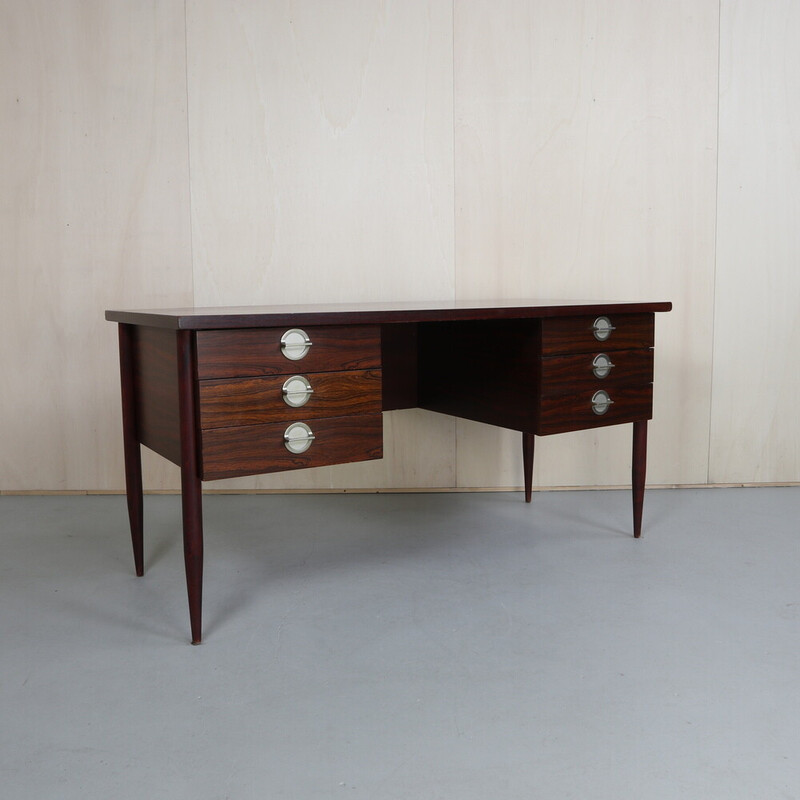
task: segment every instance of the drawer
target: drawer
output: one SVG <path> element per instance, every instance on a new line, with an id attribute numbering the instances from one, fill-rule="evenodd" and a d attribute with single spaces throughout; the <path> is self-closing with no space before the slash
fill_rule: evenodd
<path id="1" fill-rule="evenodd" d="M 543 397 L 540 402 L 539 423 L 537 433 L 543 435 L 598 427 L 652 418 L 652 383 L 634 387 L 604 388 L 591 387 L 568 395 L 556 395 Z M 604 414 L 597 414 L 593 409 L 593 397 L 598 390 L 606 391 L 612 401 Z"/>
<path id="2" fill-rule="evenodd" d="M 542 320 L 541 354 L 545 356 L 559 354 L 593 352 L 622 349 L 648 348 L 654 345 L 654 314 L 649 313 L 641 314 L 615 314 L 584 316 L 580 317 L 548 318 Z"/>
<path id="3" fill-rule="evenodd" d="M 287 422 L 219 428 L 202 431 L 202 480 L 208 480 L 361 461 L 381 458 L 383 453 L 382 414 L 337 417 L 306 421 L 314 437 L 309 449 L 301 453 L 292 453 L 286 448 L 284 438 L 288 426 Z"/>
<path id="4" fill-rule="evenodd" d="M 544 395 L 560 394 L 592 388 L 592 391 L 603 388 L 607 390 L 623 386 L 635 386 L 653 382 L 653 349 L 639 349 L 634 350 L 602 351 L 598 350 L 586 353 L 548 357 L 541 360 L 541 390 Z"/>
<path id="5" fill-rule="evenodd" d="M 378 414 L 381 410 L 381 370 L 361 370 L 341 372 L 299 373 L 291 375 L 199 381 L 200 426 L 205 429 L 223 427 L 248 425 L 346 415 Z M 285 401 L 284 384 L 291 391 L 288 397 L 293 403 L 305 402 L 297 407 Z M 311 392 L 303 393 L 303 382 L 309 383 Z"/>
<path id="6" fill-rule="evenodd" d="M 300 328 L 269 328 L 206 330 L 197 332 L 196 339 L 198 379 L 215 379 L 231 377 L 251 377 L 309 372 L 372 369 L 380 368 L 380 326 L 348 325 L 344 326 L 308 326 Z M 310 343 L 305 353 L 301 346 L 291 346 L 291 342 L 302 342 L 302 334 L 292 333 L 288 349 L 282 346 L 282 337 L 290 331 L 305 333 Z M 297 356 L 290 359 L 287 354 Z"/>

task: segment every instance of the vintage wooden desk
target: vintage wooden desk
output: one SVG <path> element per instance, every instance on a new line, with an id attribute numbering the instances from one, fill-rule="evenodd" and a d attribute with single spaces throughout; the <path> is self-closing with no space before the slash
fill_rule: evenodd
<path id="1" fill-rule="evenodd" d="M 671 303 L 603 303 L 491 301 L 456 303 L 287 306 L 106 312 L 106 319 L 119 323 L 119 335 L 126 484 L 136 574 L 143 575 L 143 503 L 140 445 L 145 445 L 181 467 L 184 554 L 193 644 L 201 641 L 203 548 L 201 481 L 382 458 L 382 411 L 417 407 L 521 431 L 526 501 L 530 503 L 535 436 L 633 422 L 632 492 L 634 537 L 640 537 L 645 478 L 647 421 L 652 415 L 654 313 L 671 310 Z"/>

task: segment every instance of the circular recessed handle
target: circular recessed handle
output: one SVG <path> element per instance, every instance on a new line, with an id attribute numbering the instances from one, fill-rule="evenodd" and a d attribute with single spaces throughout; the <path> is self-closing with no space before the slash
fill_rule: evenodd
<path id="1" fill-rule="evenodd" d="M 293 328 L 286 331 L 282 336 L 280 341 L 281 351 L 286 358 L 292 360 L 301 360 L 308 352 L 313 343 L 304 330 L 297 328 Z"/>
<path id="2" fill-rule="evenodd" d="M 608 355 L 604 353 L 597 354 L 592 362 L 592 371 L 596 378 L 603 378 L 607 377 L 615 366 Z"/>
<path id="3" fill-rule="evenodd" d="M 593 412 L 597 415 L 605 415 L 614 401 L 610 397 L 608 393 L 603 390 L 596 391 L 591 400 Z"/>
<path id="4" fill-rule="evenodd" d="M 294 423 L 285 429 L 284 438 L 284 443 L 287 450 L 292 453 L 299 454 L 308 450 L 315 438 L 313 433 L 309 426 L 304 423 Z"/>
<path id="5" fill-rule="evenodd" d="M 605 316 L 600 316 L 594 321 L 592 330 L 595 338 L 599 341 L 604 341 L 608 340 L 611 334 L 616 328 L 612 324 L 609 318 Z"/>
<path id="6" fill-rule="evenodd" d="M 287 379 L 282 386 L 282 394 L 284 402 L 291 407 L 301 407 L 307 403 L 314 391 L 312 388 L 308 379 L 303 376 L 296 375 Z"/>

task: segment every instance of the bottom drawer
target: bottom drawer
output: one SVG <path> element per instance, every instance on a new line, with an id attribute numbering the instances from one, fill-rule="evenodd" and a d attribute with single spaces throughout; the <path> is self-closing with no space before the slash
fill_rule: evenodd
<path id="1" fill-rule="evenodd" d="M 382 414 L 370 415 L 337 417 L 306 420 L 307 425 L 314 437 L 307 450 L 301 453 L 290 452 L 286 447 L 284 438 L 288 427 L 294 423 L 287 422 L 219 428 L 202 431 L 202 480 L 210 480 L 383 458 Z"/>
<path id="2" fill-rule="evenodd" d="M 543 435 L 565 432 L 649 419 L 652 417 L 652 384 L 621 388 L 607 387 L 596 384 L 592 387 L 569 395 L 543 397 L 541 401 L 538 434 Z M 594 403 L 595 393 L 602 390 L 606 392 L 612 403 L 605 405 L 602 397 L 598 397 Z"/>

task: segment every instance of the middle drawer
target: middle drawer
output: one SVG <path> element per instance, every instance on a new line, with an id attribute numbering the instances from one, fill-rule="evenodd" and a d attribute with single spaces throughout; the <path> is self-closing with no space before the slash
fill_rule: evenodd
<path id="1" fill-rule="evenodd" d="M 199 381 L 200 428 L 206 429 L 335 416 L 376 414 L 381 412 L 381 394 L 382 372 L 378 369 L 298 374 L 291 375 Z"/>
<path id="2" fill-rule="evenodd" d="M 598 389 L 621 386 L 633 386 L 653 382 L 653 349 L 636 349 L 634 350 L 610 350 L 606 352 L 596 352 L 554 356 L 541 359 L 542 394 L 546 396 L 575 392 L 591 387 Z"/>

